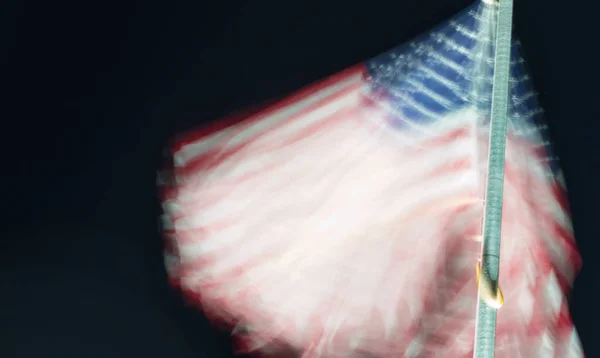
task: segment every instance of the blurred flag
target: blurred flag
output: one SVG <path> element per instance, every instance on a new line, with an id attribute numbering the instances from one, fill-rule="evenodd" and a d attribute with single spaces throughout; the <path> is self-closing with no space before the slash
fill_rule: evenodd
<path id="1" fill-rule="evenodd" d="M 167 241 L 166 263 L 171 278 L 212 320 L 232 330 L 241 351 L 279 357 L 471 357 L 473 349 L 477 295 L 475 268 L 480 254 L 493 67 L 495 16 L 494 6 L 478 2 L 437 28 L 411 42 L 333 76 L 255 114 L 235 118 L 180 138 L 172 148 L 172 165 L 159 179 L 164 195 L 164 224 Z M 569 315 L 567 297 L 580 264 L 571 226 L 563 178 L 548 142 L 547 129 L 516 41 L 512 50 L 509 125 L 507 144 L 500 282 L 506 302 L 498 312 L 496 357 L 584 357 Z"/>

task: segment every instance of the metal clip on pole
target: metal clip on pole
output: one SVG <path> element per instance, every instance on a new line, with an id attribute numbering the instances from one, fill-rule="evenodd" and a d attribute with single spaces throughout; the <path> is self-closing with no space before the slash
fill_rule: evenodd
<path id="1" fill-rule="evenodd" d="M 476 269 L 476 281 L 478 292 L 479 297 L 489 306 L 493 308 L 498 309 L 504 304 L 504 297 L 502 291 L 497 282 L 490 281 L 488 277 L 481 278 L 481 262 L 478 262 Z"/>

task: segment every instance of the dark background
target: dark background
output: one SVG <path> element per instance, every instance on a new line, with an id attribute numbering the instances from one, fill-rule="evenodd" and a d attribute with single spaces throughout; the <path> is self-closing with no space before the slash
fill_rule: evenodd
<path id="1" fill-rule="evenodd" d="M 219 335 L 168 287 L 162 263 L 155 178 L 162 149 L 171 135 L 255 104 L 281 96 L 395 46 L 442 21 L 469 4 L 468 0 L 320 1 L 261 1 L 159 2 L 61 1 L 11 1 L 0 9 L 2 88 L 2 191 L 3 216 L 0 257 L 0 354 L 2 358 L 51 356 L 64 357 L 229 357 L 231 348 L 226 335 Z M 600 73 L 597 69 L 597 12 L 578 3 L 534 0 L 517 0 L 515 22 L 542 104 L 546 108 L 554 141 L 567 178 L 577 237 L 585 264 L 575 286 L 572 309 L 588 357 L 600 357 L 594 322 L 598 320 L 596 241 L 599 237 L 597 206 L 599 196 Z"/>

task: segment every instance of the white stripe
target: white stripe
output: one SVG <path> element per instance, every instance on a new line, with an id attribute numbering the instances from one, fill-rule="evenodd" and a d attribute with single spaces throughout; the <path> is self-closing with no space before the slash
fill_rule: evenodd
<path id="1" fill-rule="evenodd" d="M 584 356 L 582 346 L 577 332 L 575 328 L 573 328 L 572 332 L 569 337 L 564 357 L 567 358 L 581 358 Z"/>
<path id="2" fill-rule="evenodd" d="M 299 152 L 297 156 L 273 152 L 274 157 L 286 156 L 291 160 L 269 173 L 261 174 L 256 180 L 231 188 L 230 197 L 220 201 L 198 213 L 191 213 L 187 218 L 176 223 L 176 227 L 180 230 L 193 228 L 196 222 L 209 227 L 214 223 L 229 219 L 251 207 L 253 203 L 264 201 L 262 198 L 266 192 L 273 196 L 276 203 L 293 203 L 306 196 L 316 196 L 321 190 L 326 198 L 328 187 L 338 182 L 337 174 L 344 174 L 345 187 L 353 187 L 355 191 L 354 195 L 362 195 L 358 190 L 362 187 L 372 191 L 376 181 L 378 187 L 386 188 L 395 187 L 403 193 L 403 207 L 410 207 L 427 200 L 431 196 L 438 198 L 440 190 L 447 194 L 455 192 L 458 187 L 472 188 L 478 180 L 473 170 L 461 169 L 430 177 L 429 175 L 434 169 L 462 158 L 468 158 L 472 146 L 468 144 L 472 139 L 465 137 L 434 148 L 414 156 L 414 160 L 395 162 L 393 153 L 368 155 L 363 152 L 372 152 L 371 144 L 363 142 L 367 147 L 360 147 L 360 140 L 337 142 L 332 156 L 318 151 L 303 155 Z M 252 216 L 271 217 L 278 211 L 267 203 L 253 208 Z M 220 241 L 227 231 L 236 231 L 228 237 L 244 237 L 245 228 L 235 225 L 220 232 Z M 392 160 L 387 164 L 376 165 L 374 160 L 384 156 Z M 219 183 L 230 179 L 231 172 L 227 171 L 227 177 L 216 178 L 215 182 Z M 204 188 L 207 195 L 217 190 L 218 185 Z M 300 186 L 296 186 L 294 178 L 300 172 L 302 176 Z M 276 189 L 277 183 L 289 185 Z M 359 152 L 351 149 L 358 146 Z M 227 244 L 224 239 L 219 245 Z M 195 188 L 196 193 L 203 188 Z M 370 163 L 360 164 L 362 160 Z M 270 159 L 265 157 L 261 162 Z M 405 175 L 408 171 L 412 175 Z M 350 182 L 357 183 L 350 186 Z M 325 183 L 332 180 L 330 184 Z"/>
<path id="3" fill-rule="evenodd" d="M 421 83 L 414 80 L 410 78 L 406 78 L 404 81 L 414 87 L 416 91 L 420 92 L 426 95 L 438 104 L 446 109 L 450 109 L 452 105 L 451 101 L 431 90 L 425 86 Z M 393 93 L 397 92 L 393 89 L 389 89 Z"/>
<path id="4" fill-rule="evenodd" d="M 423 63 L 419 68 L 424 73 L 427 78 L 433 79 L 441 84 L 453 92 L 453 94 L 461 99 L 466 101 L 468 97 L 463 91 L 461 87 L 452 81 L 441 75 L 432 69 L 428 67 Z"/>
<path id="5" fill-rule="evenodd" d="M 432 33 L 431 36 L 433 39 L 444 44 L 449 50 L 455 51 L 465 56 L 471 60 L 474 58 L 474 51 L 463 46 L 457 43 L 452 39 L 442 34 L 436 33 Z"/>
<path id="6" fill-rule="evenodd" d="M 359 98 L 359 91 L 354 91 L 346 95 L 310 112 L 285 126 L 277 129 L 270 133 L 253 141 L 251 140 L 245 148 L 226 159 L 217 163 L 211 168 L 211 172 L 204 178 L 206 185 L 212 185 L 214 181 L 219 181 L 219 179 L 212 180 L 210 173 L 227 171 L 229 177 L 240 177 L 265 167 L 266 163 L 272 162 L 268 159 L 273 155 L 268 147 L 275 148 L 281 146 L 277 150 L 281 156 L 286 151 L 292 156 L 298 155 L 294 152 L 294 144 L 286 145 L 290 138 L 307 127 L 328 119 L 337 112 L 356 104 Z M 219 143 L 219 149 L 225 150 L 230 146 L 236 145 L 234 143 Z M 194 159 L 193 154 L 190 150 L 188 160 Z M 311 141 L 310 136 L 301 140 L 302 142 Z M 252 156 L 252 159 L 244 159 L 245 156 Z M 305 145 L 303 142 L 299 145 Z"/>
<path id="7" fill-rule="evenodd" d="M 476 40 L 479 42 L 486 42 L 490 41 L 489 38 L 483 37 L 477 32 L 470 31 L 468 28 L 453 20 L 454 21 L 450 21 L 450 26 L 456 30 L 456 32 L 457 32 L 471 39 Z"/>
<path id="8" fill-rule="evenodd" d="M 336 113 L 357 104 L 361 96 L 358 88 L 339 98 L 335 99 L 312 111 L 290 122 L 285 126 L 257 139 L 256 141 L 252 141 L 253 145 L 260 146 L 266 143 L 282 142 L 286 142 L 288 138 L 296 135 L 303 130 L 311 126 L 329 118 Z M 227 143 L 228 146 L 235 146 L 240 140 Z M 248 137 L 243 140 L 251 139 Z"/>
<path id="9" fill-rule="evenodd" d="M 231 142 L 232 145 L 245 141 L 258 133 L 276 125 L 308 107 L 335 94 L 361 82 L 362 78 L 362 72 L 352 76 L 326 88 L 316 92 L 307 98 L 296 102 L 278 110 L 274 113 L 264 118 L 258 120 L 233 138 Z M 216 134 L 204 139 L 199 140 L 180 149 L 174 156 L 176 165 L 184 165 L 191 159 L 209 150 L 217 143 L 233 131 L 238 130 L 237 126 L 233 126 Z"/>

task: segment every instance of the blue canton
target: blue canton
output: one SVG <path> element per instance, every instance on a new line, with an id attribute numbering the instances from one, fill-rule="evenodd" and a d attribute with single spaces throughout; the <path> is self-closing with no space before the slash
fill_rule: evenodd
<path id="1" fill-rule="evenodd" d="M 383 94 L 389 105 L 407 121 L 417 124 L 435 121 L 455 111 L 475 105 L 489 113 L 493 80 L 494 54 L 494 25 L 492 7 L 479 1 L 439 26 L 410 42 L 393 49 L 366 62 L 372 93 Z M 511 51 L 511 89 L 509 107 L 509 131 L 534 140 L 546 149 L 548 160 L 553 172 L 558 170 L 549 144 L 547 127 L 523 59 L 520 54 L 520 43 L 514 40 Z"/>

